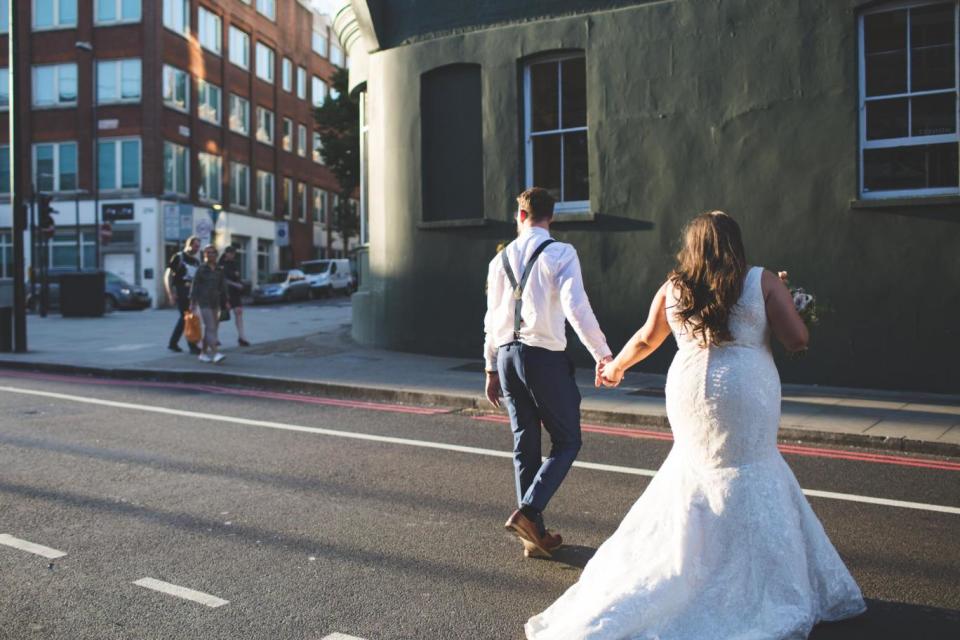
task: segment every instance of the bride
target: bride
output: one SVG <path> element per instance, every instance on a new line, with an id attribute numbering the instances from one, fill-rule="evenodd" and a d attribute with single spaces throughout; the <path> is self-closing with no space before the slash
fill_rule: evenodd
<path id="1" fill-rule="evenodd" d="M 601 372 L 605 385 L 616 386 L 628 368 L 652 354 L 672 330 L 679 348 L 666 377 L 666 408 L 676 442 L 663 465 L 612 536 L 597 551 L 576 583 L 544 612 L 530 619 L 524 628 L 530 640 L 741 640 L 806 639 L 816 622 L 844 619 L 866 610 L 861 592 L 830 542 L 775 445 L 780 415 L 780 380 L 769 346 L 770 332 L 790 351 L 805 350 L 809 335 L 784 284 L 773 273 L 747 265 L 738 225 L 729 215 L 716 211 L 699 215 L 688 224 L 675 269 L 654 297 L 647 322 Z"/>

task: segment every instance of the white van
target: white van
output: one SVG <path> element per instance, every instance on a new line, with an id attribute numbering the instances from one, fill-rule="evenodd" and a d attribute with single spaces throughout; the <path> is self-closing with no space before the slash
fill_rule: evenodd
<path id="1" fill-rule="evenodd" d="M 352 291 L 353 283 L 350 261 L 346 259 L 326 259 L 301 262 L 299 267 L 304 273 L 310 284 L 311 292 L 314 297 L 328 296 L 338 292 L 348 296 Z"/>

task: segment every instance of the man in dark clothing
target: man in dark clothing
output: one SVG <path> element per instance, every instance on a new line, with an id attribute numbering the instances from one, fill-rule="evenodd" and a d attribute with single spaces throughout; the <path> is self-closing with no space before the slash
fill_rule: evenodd
<path id="1" fill-rule="evenodd" d="M 194 275 L 200 264 L 198 254 L 200 247 L 200 240 L 195 236 L 191 236 L 186 241 L 183 250 L 173 255 L 164 274 L 164 284 L 167 297 L 171 305 L 176 305 L 179 311 L 179 317 L 169 341 L 168 347 L 171 351 L 182 352 L 182 348 L 178 344 L 184 330 L 184 315 L 190 308 L 190 288 Z M 200 348 L 194 343 L 188 343 L 191 353 L 200 354 Z"/>

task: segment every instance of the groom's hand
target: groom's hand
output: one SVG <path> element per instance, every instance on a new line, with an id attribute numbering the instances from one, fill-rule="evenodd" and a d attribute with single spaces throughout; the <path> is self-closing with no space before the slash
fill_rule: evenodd
<path id="1" fill-rule="evenodd" d="M 498 408 L 500 407 L 501 387 L 498 373 L 496 372 L 487 371 L 486 375 L 485 394 L 487 399 L 493 406 Z"/>
<path id="2" fill-rule="evenodd" d="M 607 364 L 612 361 L 612 356 L 608 355 L 600 359 L 597 363 L 595 369 L 595 387 L 598 388 L 602 385 L 603 381 L 603 375 L 604 369 Z"/>

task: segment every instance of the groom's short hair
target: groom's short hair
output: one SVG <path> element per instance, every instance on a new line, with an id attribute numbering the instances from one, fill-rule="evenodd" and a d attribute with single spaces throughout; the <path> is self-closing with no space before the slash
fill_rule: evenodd
<path id="1" fill-rule="evenodd" d="M 555 200 L 546 189 L 538 187 L 533 187 L 524 191 L 518 196 L 517 201 L 521 209 L 526 210 L 533 220 L 537 221 L 545 219 L 553 218 Z"/>

